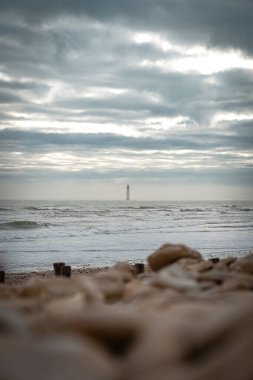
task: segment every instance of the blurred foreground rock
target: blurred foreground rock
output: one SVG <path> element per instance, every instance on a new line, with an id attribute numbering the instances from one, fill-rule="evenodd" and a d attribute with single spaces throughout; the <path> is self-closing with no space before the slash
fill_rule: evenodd
<path id="1" fill-rule="evenodd" d="M 181 245 L 166 244 L 147 259 L 151 267 L 139 275 L 135 268 L 127 263 L 119 263 L 105 272 L 98 273 L 90 277 L 85 275 L 70 278 L 33 279 L 20 286 L 11 287 L 4 284 L 0 284 L 0 379 L 16 380 L 39 379 L 144 380 L 227 380 L 249 380 L 253 378 L 253 291 L 252 254 L 240 259 L 228 258 L 215 262 L 204 260 L 198 252 Z"/>
<path id="2" fill-rule="evenodd" d="M 151 255 L 148 258 L 148 262 L 152 270 L 156 271 L 174 262 L 183 258 L 186 258 L 201 259 L 201 256 L 199 252 L 195 251 L 184 245 L 165 244 L 162 246 L 156 251 Z"/>

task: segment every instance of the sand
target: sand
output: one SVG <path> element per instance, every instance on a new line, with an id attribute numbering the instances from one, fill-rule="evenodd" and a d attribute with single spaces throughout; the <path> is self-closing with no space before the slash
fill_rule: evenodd
<path id="1" fill-rule="evenodd" d="M 41 278 L 48 279 L 53 278 L 55 277 L 54 272 L 53 270 L 48 270 L 46 271 L 41 271 L 23 272 L 11 273 L 6 272 L 5 277 L 5 285 L 8 286 L 16 286 L 24 284 L 27 281 L 31 279 L 37 279 Z M 72 277 L 76 277 L 82 275 L 86 275 L 90 276 L 95 274 L 99 272 L 104 272 L 108 270 L 110 268 L 106 267 L 85 267 L 81 268 L 78 268 L 72 269 Z"/>

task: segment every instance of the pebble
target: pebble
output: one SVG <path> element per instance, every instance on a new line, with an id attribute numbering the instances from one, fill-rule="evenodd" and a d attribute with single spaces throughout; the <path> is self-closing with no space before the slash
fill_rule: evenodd
<path id="1" fill-rule="evenodd" d="M 236 271 L 250 273 L 248 274 L 253 274 L 253 253 L 252 253 L 248 255 L 247 256 L 240 259 L 239 259 L 231 265 L 231 268 Z"/>
<path id="2" fill-rule="evenodd" d="M 119 263 L 105 271 L 100 271 L 92 276 L 81 274 L 66 278 L 59 276 L 55 278 L 34 278 L 18 286 L 0 285 L 0 378 L 10 380 L 43 379 L 138 380 L 214 380 L 248 380 L 253 378 L 253 274 L 252 270 L 253 254 L 239 259 L 229 258 L 214 262 L 204 260 L 198 252 L 183 245 L 166 244 L 147 258 L 150 269 L 144 266 L 145 272 L 138 275 L 135 267 L 126 262 Z"/>
<path id="3" fill-rule="evenodd" d="M 117 380 L 116 372 L 108 356 L 97 346 L 88 340 L 80 342 L 76 337 L 62 337 L 57 339 L 50 337 L 47 340 L 42 339 L 38 340 L 32 339 L 23 340 L 10 338 L 6 339 L 0 337 L 0 379 L 23 380 L 33 379 L 40 380 L 54 380 L 58 379 L 71 380 L 81 380 L 85 379 L 94 380 Z"/>

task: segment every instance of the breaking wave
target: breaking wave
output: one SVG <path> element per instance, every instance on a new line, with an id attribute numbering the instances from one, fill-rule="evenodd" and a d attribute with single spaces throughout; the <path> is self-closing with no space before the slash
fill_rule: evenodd
<path id="1" fill-rule="evenodd" d="M 205 212 L 206 210 L 207 209 L 197 208 L 182 208 L 181 207 L 180 212 Z"/>
<path id="2" fill-rule="evenodd" d="M 42 209 L 40 207 L 28 206 L 23 208 L 26 210 L 37 211 Z"/>
<path id="3" fill-rule="evenodd" d="M 39 222 L 24 220 L 17 220 L 19 221 L 14 221 L 3 223 L 0 224 L 0 229 L 29 229 L 45 227 L 49 227 L 49 224 L 47 223 Z"/>

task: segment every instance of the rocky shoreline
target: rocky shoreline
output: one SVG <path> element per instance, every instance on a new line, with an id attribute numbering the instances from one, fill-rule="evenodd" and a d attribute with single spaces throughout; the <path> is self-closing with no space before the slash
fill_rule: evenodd
<path id="1" fill-rule="evenodd" d="M 138 274 L 135 267 L 127 263 L 120 263 L 110 268 L 86 268 L 79 270 L 74 270 L 71 278 L 54 277 L 53 272 L 7 275 L 5 284 L 0 285 L 0 378 L 9 380 L 42 379 L 147 380 L 213 380 L 249 380 L 253 378 L 253 253 L 241 259 L 229 258 L 222 260 L 204 260 L 200 253 L 182 245 L 166 244 L 148 257 L 144 273 Z"/>
<path id="2" fill-rule="evenodd" d="M 43 271 L 21 272 L 7 272 L 5 276 L 5 285 L 8 286 L 15 286 L 22 285 L 29 280 L 36 279 L 52 279 L 56 276 L 55 275 L 53 270 L 45 270 L 47 271 Z M 104 272 L 108 270 L 110 268 L 106 267 L 82 267 L 84 268 L 80 268 L 72 269 L 72 277 L 76 277 L 82 275 L 92 276 L 93 275 L 99 272 Z"/>

